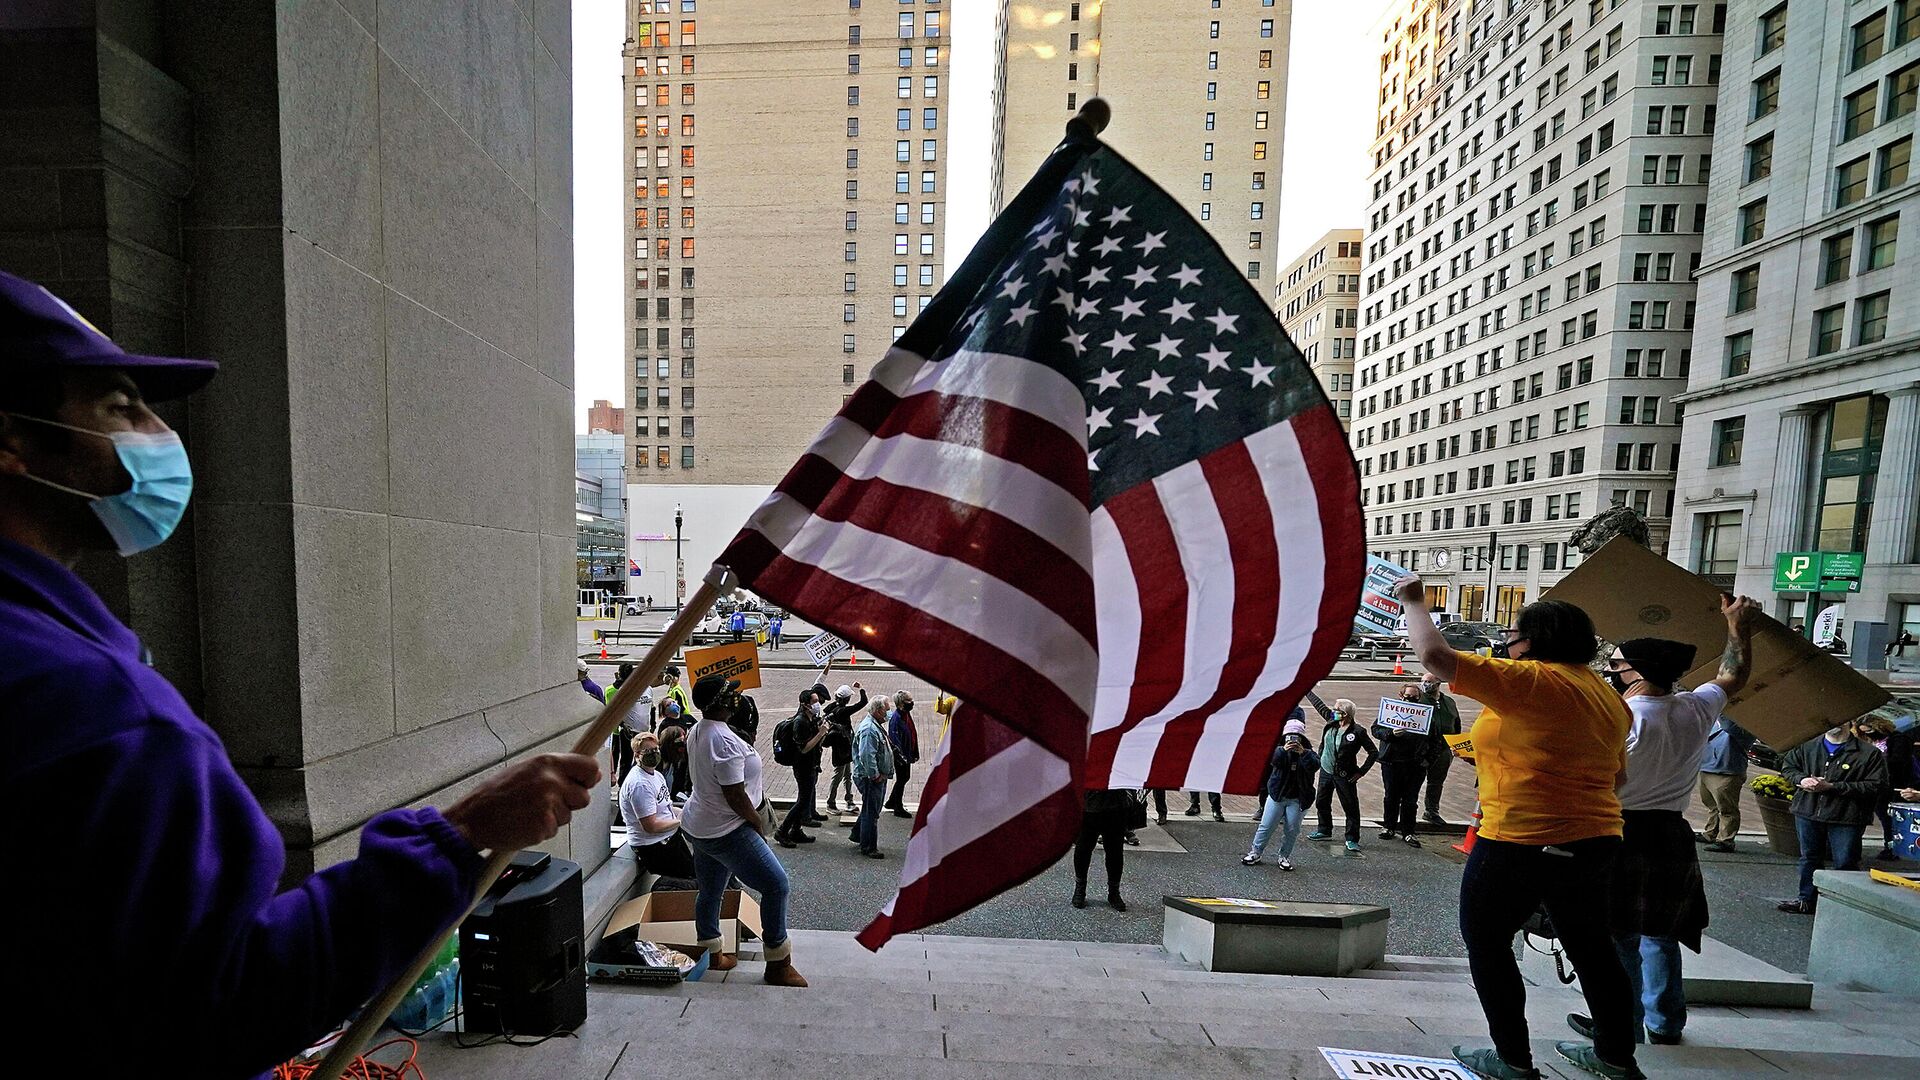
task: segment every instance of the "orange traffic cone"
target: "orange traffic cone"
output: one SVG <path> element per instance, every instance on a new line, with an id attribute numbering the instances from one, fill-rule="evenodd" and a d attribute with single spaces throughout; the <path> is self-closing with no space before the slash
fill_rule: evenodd
<path id="1" fill-rule="evenodd" d="M 857 649 L 850 649 L 850 654 L 848 662 L 850 666 L 857 666 L 858 662 Z"/>
<path id="2" fill-rule="evenodd" d="M 1404 667 L 1402 655 L 1396 653 L 1395 664 L 1393 674 L 1396 676 L 1402 676 L 1406 674 Z"/>
<path id="3" fill-rule="evenodd" d="M 601 644 L 599 659 L 603 661 L 608 660 L 609 656 L 604 639 Z"/>
<path id="4" fill-rule="evenodd" d="M 1468 830 L 1462 842 L 1449 846 L 1463 854 L 1470 854 L 1477 838 L 1478 825 L 1482 817 L 1479 805 L 1476 801 L 1476 807 L 1472 814 Z"/>

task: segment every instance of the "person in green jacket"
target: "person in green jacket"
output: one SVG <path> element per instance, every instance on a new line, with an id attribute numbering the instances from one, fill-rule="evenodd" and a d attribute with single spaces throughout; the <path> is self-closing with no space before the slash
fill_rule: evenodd
<path id="1" fill-rule="evenodd" d="M 1443 785 L 1455 755 L 1442 736 L 1460 734 L 1460 717 L 1457 703 L 1443 691 L 1441 679 L 1429 672 L 1422 672 L 1418 701 L 1435 706 L 1430 728 L 1431 743 L 1428 749 L 1427 782 L 1424 798 L 1424 821 L 1437 825 L 1447 824 L 1438 809 Z"/>

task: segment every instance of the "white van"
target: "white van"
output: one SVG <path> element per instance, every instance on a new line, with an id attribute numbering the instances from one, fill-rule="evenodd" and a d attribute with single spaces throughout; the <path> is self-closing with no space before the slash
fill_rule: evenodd
<path id="1" fill-rule="evenodd" d="M 1448 611 L 1431 611 L 1430 614 L 1436 626 L 1444 626 L 1456 622 L 1461 621 L 1461 617 L 1456 613 Z M 1394 633 L 1397 638 L 1408 639 L 1409 633 L 1406 618 L 1403 614 L 1397 619 Z"/>

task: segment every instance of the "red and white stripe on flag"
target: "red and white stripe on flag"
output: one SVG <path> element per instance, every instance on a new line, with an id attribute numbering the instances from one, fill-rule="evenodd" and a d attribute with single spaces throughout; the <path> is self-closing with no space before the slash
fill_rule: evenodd
<path id="1" fill-rule="evenodd" d="M 802 457 L 720 558 L 745 584 L 963 699 L 935 757 L 906 854 L 899 893 L 859 938 L 868 947 L 950 917 L 1042 871 L 1071 844 L 1081 813 L 1080 779 L 1097 673 L 1084 403 L 1077 388 L 1059 372 L 1018 356 L 961 352 L 935 362 L 895 348 Z"/>
<path id="2" fill-rule="evenodd" d="M 1336 659 L 1347 638 L 1353 597 L 1345 586 L 1361 572 L 1365 551 L 1347 541 L 1359 524 L 1350 486 L 1351 462 L 1341 427 L 1329 408 L 1318 406 L 1108 499 L 1093 513 L 1097 619 L 1102 663 L 1085 778 L 1087 788 L 1156 788 L 1254 794 L 1288 711 Z"/>

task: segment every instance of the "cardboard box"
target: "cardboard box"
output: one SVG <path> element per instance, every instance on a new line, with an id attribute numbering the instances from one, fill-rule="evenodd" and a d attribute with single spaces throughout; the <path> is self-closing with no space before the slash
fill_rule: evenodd
<path id="1" fill-rule="evenodd" d="M 1616 536 L 1548 591 L 1545 598 L 1572 602 L 1589 613 L 1601 637 L 1613 642 L 1648 636 L 1695 644 L 1697 666 L 1680 680 L 1690 688 L 1715 678 L 1727 638 L 1725 621 L 1719 610 L 1721 592 L 1716 586 L 1629 539 Z M 1753 666 L 1748 685 L 1732 698 L 1726 714 L 1768 745 L 1783 752 L 1821 733 L 1836 723 L 1866 714 L 1890 700 L 1887 691 L 1773 618 L 1762 614 L 1752 636 Z"/>
<path id="2" fill-rule="evenodd" d="M 694 919 L 695 891 L 655 891 L 632 900 L 614 909 L 604 933 L 610 935 L 631 926 L 637 926 L 639 938 L 676 948 L 697 958 L 701 956 Z M 737 954 L 739 950 L 740 930 L 743 926 L 757 938 L 762 933 L 760 909 L 753 897 L 734 888 L 724 894 L 721 915 L 722 951 Z"/>

